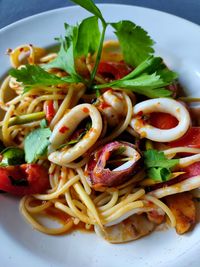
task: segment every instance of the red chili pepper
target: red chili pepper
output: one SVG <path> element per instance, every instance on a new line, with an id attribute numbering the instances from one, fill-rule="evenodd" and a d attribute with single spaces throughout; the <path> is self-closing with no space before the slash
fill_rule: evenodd
<path id="1" fill-rule="evenodd" d="M 8 193 L 18 196 L 22 196 L 31 194 L 44 193 L 49 187 L 49 179 L 48 172 L 43 166 L 36 164 L 22 164 L 24 165 L 0 167 L 0 190 L 2 190 Z"/>
<path id="2" fill-rule="evenodd" d="M 46 117 L 46 118 L 49 123 L 50 121 L 51 123 L 51 121 L 55 115 L 55 111 L 53 103 L 53 100 L 50 100 L 46 101 L 45 109 Z"/>
<path id="3" fill-rule="evenodd" d="M 59 131 L 59 132 L 63 134 L 68 130 L 70 129 L 66 126 L 64 126 L 60 128 Z"/>
<path id="4" fill-rule="evenodd" d="M 200 148 L 200 127 L 191 127 L 186 133 L 184 136 L 177 140 L 169 143 L 169 146 L 174 147 L 183 146 L 196 148 Z"/>
<path id="5" fill-rule="evenodd" d="M 124 62 L 100 62 L 97 73 L 103 76 L 113 76 L 114 79 L 117 80 L 122 78 L 131 72 L 133 70 Z"/>
<path id="6" fill-rule="evenodd" d="M 157 112 L 152 112 L 149 119 L 149 123 L 153 126 L 160 129 L 170 129 L 176 127 L 178 123 L 178 120 L 173 116 L 167 113 Z"/>

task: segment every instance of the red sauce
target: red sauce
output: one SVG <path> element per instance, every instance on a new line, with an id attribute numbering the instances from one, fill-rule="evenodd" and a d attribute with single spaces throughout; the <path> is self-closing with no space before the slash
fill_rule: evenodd
<path id="1" fill-rule="evenodd" d="M 18 50 L 21 52 L 25 49 L 22 47 Z"/>
<path id="2" fill-rule="evenodd" d="M 73 218 L 69 215 L 53 207 L 49 207 L 51 208 L 47 208 L 44 213 L 45 215 L 46 216 L 64 225 L 65 224 L 70 220 Z M 94 231 L 94 227 L 92 225 L 90 229 L 86 229 L 85 227 L 85 223 L 81 222 L 79 222 L 76 226 L 75 223 L 71 229 L 71 231 L 78 230 L 89 232 L 93 232 Z"/>
<path id="3" fill-rule="evenodd" d="M 68 130 L 70 129 L 66 126 L 64 126 L 60 128 L 59 131 L 59 132 L 63 134 Z"/>

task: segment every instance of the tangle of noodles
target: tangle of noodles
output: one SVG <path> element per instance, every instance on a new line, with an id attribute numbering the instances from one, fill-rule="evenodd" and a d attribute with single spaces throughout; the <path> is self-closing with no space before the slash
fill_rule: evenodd
<path id="1" fill-rule="evenodd" d="M 48 166 L 48 171 L 50 187 L 45 193 L 24 196 L 20 202 L 20 212 L 32 227 L 44 233 L 54 235 L 65 233 L 79 226 L 88 230 L 92 230 L 96 224 L 103 231 L 107 227 L 119 224 L 135 214 L 155 212 L 161 216 L 168 215 L 172 227 L 176 227 L 176 218 L 165 202 L 164 196 L 194 189 L 200 187 L 200 176 L 195 174 L 192 178 L 178 182 L 179 191 L 174 187 L 165 187 L 156 189 L 149 193 L 140 183 L 145 177 L 145 171 L 141 169 L 127 180 L 122 183 L 95 191 L 85 169 L 94 151 L 100 147 L 117 140 L 128 141 L 131 137 L 133 141 L 143 137 L 159 143 L 172 141 L 184 135 L 190 125 L 190 117 L 186 108 L 176 100 L 163 98 L 148 100 L 135 104 L 138 100 L 136 95 L 129 91 L 120 89 L 114 94 L 111 89 L 109 93 L 111 98 L 103 93 L 98 100 L 103 101 L 108 97 L 109 104 L 109 112 L 102 111 L 97 104 L 93 104 L 92 99 L 97 97 L 93 94 L 88 94 L 84 85 L 80 83 L 76 84 L 67 84 L 60 86 L 43 87 L 34 88 L 23 94 L 23 85 L 11 76 L 7 76 L 2 83 L 0 90 L 0 104 L 3 115 L 0 125 L 1 129 L 1 139 L 6 147 L 13 146 L 24 148 L 24 137 L 39 126 L 41 121 L 45 117 L 47 105 L 51 102 L 54 110 L 54 115 L 49 124 L 52 134 L 50 138 L 51 143 L 48 149 L 48 158 L 39 160 L 36 164 Z M 22 68 L 25 63 L 42 65 L 48 63 L 56 57 L 57 53 L 47 53 L 44 49 L 25 44 L 18 47 L 10 53 L 11 64 L 15 68 Z M 141 111 L 145 113 L 158 112 L 165 112 L 175 116 L 179 122 L 177 126 L 169 130 L 161 130 L 150 125 L 146 124 L 140 128 L 138 118 L 133 116 Z M 200 149 L 189 147 L 169 147 L 161 149 L 168 159 L 176 158 L 179 153 L 190 153 L 182 157 L 174 171 L 191 165 L 200 161 Z M 58 148 L 70 137 L 83 121 L 90 118 L 92 126 L 82 139 L 70 148 Z M 122 54 L 109 54 L 113 47 L 116 51 L 120 48 L 117 42 L 109 41 L 104 44 L 102 59 L 109 61 L 122 61 Z M 32 121 L 16 124 L 17 117 L 38 113 L 38 118 Z M 93 57 L 89 54 L 82 63 L 84 68 L 91 74 L 93 67 Z M 60 223 L 59 227 L 48 227 L 40 216 L 57 219 Z M 94 80 L 98 83 L 105 83 L 105 78 L 97 74 Z M 68 124 L 69 132 L 63 135 L 58 129 Z M 63 71 L 53 69 L 49 71 L 59 76 L 63 76 Z M 117 100 L 123 107 L 123 112 L 117 112 Z M 121 123 L 114 123 L 114 119 L 110 120 L 110 113 Z M 127 134 L 130 138 L 125 140 Z"/>

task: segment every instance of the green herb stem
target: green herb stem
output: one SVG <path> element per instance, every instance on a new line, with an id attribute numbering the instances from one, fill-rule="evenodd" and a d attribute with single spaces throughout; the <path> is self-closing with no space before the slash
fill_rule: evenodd
<path id="1" fill-rule="evenodd" d="M 24 124 L 40 120 L 44 118 L 45 118 L 45 112 L 34 112 L 36 113 L 27 114 L 19 116 L 16 116 L 12 118 L 9 120 L 9 124 L 8 125 L 10 126 Z"/>
<path id="2" fill-rule="evenodd" d="M 95 65 L 92 72 L 89 84 L 89 86 L 90 88 L 92 84 L 96 74 L 98 67 L 101 57 L 101 56 L 103 45 L 104 40 L 105 36 L 106 29 L 108 24 L 104 21 L 102 21 L 102 23 L 103 27 L 101 36 L 99 45 L 97 54 L 96 58 Z"/>

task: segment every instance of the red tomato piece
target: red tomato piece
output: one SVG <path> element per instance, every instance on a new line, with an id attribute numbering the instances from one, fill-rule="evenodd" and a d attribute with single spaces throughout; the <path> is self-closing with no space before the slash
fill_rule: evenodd
<path id="1" fill-rule="evenodd" d="M 184 174 L 180 176 L 188 178 L 195 176 L 200 175 L 200 162 L 195 162 L 197 163 L 194 163 L 182 169 L 182 171 L 187 172 Z"/>
<path id="2" fill-rule="evenodd" d="M 160 129 L 170 129 L 176 127 L 178 123 L 178 120 L 173 116 L 167 113 L 157 112 L 152 112 L 149 119 L 149 123 L 153 126 Z"/>
<path id="3" fill-rule="evenodd" d="M 177 140 L 169 143 L 169 146 L 174 147 L 185 146 L 187 147 L 200 148 L 200 127 L 191 127 L 186 133 L 184 136 Z"/>
<path id="4" fill-rule="evenodd" d="M 46 118 L 48 122 L 52 122 L 51 121 L 55 115 L 55 111 L 53 103 L 53 100 L 48 100 L 46 103 L 45 108 Z"/>
<path id="5" fill-rule="evenodd" d="M 103 76 L 107 76 L 105 75 L 112 76 L 113 76 L 115 80 L 121 79 L 122 78 L 131 72 L 133 70 L 124 62 L 100 62 L 97 73 L 102 75 Z"/>
<path id="6" fill-rule="evenodd" d="M 42 193 L 46 191 L 49 187 L 49 179 L 48 172 L 43 166 L 36 164 L 25 164 L 18 166 L 14 166 L 0 167 L 0 190 L 2 190 L 6 192 L 17 196 L 21 196 L 33 194 Z"/>

